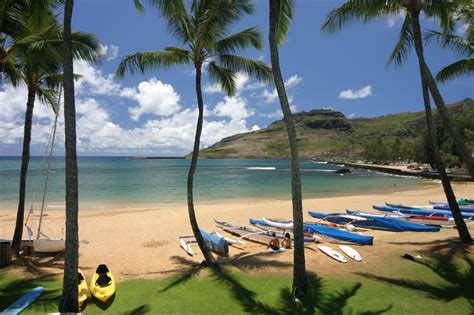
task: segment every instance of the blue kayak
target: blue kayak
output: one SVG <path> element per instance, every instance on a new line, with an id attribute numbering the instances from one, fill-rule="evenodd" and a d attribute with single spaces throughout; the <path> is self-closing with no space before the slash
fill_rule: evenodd
<path id="1" fill-rule="evenodd" d="M 28 307 L 30 305 L 44 292 L 44 288 L 42 287 L 36 287 L 21 297 L 16 301 L 12 304 L 0 312 L 0 315 L 14 315 L 18 314 Z"/>
<path id="2" fill-rule="evenodd" d="M 451 209 L 449 205 L 436 205 L 432 208 L 440 210 L 444 210 L 451 211 Z M 459 206 L 459 209 L 463 212 L 474 213 L 474 207 L 467 207 Z"/>
<path id="3" fill-rule="evenodd" d="M 389 212 L 397 212 L 405 214 L 423 215 L 428 216 L 448 217 L 448 218 L 452 217 L 452 215 L 450 211 L 441 210 L 433 209 L 435 210 L 419 209 L 404 209 L 396 208 L 385 206 L 378 206 L 374 205 L 373 208 L 380 211 Z M 474 213 L 462 213 L 462 217 L 465 219 L 469 219 L 473 220 L 474 218 Z"/>
<path id="4" fill-rule="evenodd" d="M 389 231 L 398 232 L 412 231 L 415 232 L 436 232 L 441 229 L 438 227 L 428 226 L 405 221 L 397 219 L 398 218 L 384 217 L 365 216 L 358 214 L 341 214 L 339 213 L 327 214 L 309 211 L 309 214 L 315 218 L 324 219 L 332 223 L 345 224 L 351 224 L 358 227 Z"/>
<path id="5" fill-rule="evenodd" d="M 361 245 L 373 245 L 373 237 L 369 236 L 352 233 L 347 231 L 332 227 L 325 226 L 316 224 L 304 224 L 304 228 L 306 232 L 314 233 L 340 241 L 358 244 Z"/>
<path id="6" fill-rule="evenodd" d="M 212 233 L 209 233 L 201 229 L 200 230 L 201 234 L 204 239 L 205 244 L 213 251 L 221 255 L 227 256 L 229 252 L 229 248 L 228 243 L 224 238 Z"/>

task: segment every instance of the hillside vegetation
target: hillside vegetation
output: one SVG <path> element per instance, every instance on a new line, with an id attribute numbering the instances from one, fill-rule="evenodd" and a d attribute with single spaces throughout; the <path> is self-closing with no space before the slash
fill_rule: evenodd
<path id="1" fill-rule="evenodd" d="M 348 119 L 341 112 L 324 109 L 317 109 L 307 112 L 294 113 L 301 158 L 318 158 L 322 159 L 335 158 L 376 160 L 380 161 L 400 159 L 419 160 L 429 159 L 430 154 L 425 154 L 429 147 L 427 144 L 424 112 L 392 114 L 373 118 L 362 118 Z M 201 157 L 210 158 L 285 158 L 289 156 L 289 147 L 284 122 L 280 120 L 272 123 L 266 128 L 225 138 L 219 142 L 201 151 Z M 449 105 L 448 108 L 453 118 L 460 127 L 471 149 L 474 147 L 474 100 L 470 99 L 465 100 Z M 438 127 L 438 137 L 442 145 L 443 153 L 454 156 L 456 154 L 448 136 L 444 134 L 440 121 L 436 118 L 436 123 Z"/>

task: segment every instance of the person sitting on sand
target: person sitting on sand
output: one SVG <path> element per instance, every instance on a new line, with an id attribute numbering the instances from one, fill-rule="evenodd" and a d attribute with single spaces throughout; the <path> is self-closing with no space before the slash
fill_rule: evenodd
<path id="1" fill-rule="evenodd" d="M 292 244 L 291 237 L 289 233 L 286 233 L 285 236 L 284 240 L 282 242 L 282 247 L 284 247 L 286 249 L 290 249 L 292 248 Z"/>
<path id="2" fill-rule="evenodd" d="M 268 248 L 270 248 L 275 251 L 280 250 L 280 242 L 278 238 L 276 236 L 275 232 L 273 232 L 272 235 L 273 238 L 272 239 L 269 243 L 267 247 Z"/>

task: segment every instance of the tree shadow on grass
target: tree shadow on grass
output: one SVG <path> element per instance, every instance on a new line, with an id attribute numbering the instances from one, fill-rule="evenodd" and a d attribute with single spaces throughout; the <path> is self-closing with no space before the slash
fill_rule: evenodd
<path id="1" fill-rule="evenodd" d="M 259 314 L 268 314 L 273 315 L 284 314 L 357 314 L 347 307 L 347 302 L 351 297 L 355 296 L 362 286 L 359 282 L 350 288 L 346 288 L 338 292 L 329 292 L 325 290 L 322 285 L 322 279 L 313 274 L 308 274 L 308 279 L 309 293 L 305 298 L 300 301 L 294 301 L 289 287 L 280 290 L 279 306 L 272 306 L 264 303 L 258 300 L 257 293 L 247 288 L 228 270 L 227 266 L 232 266 L 244 271 L 249 269 L 268 268 L 268 266 L 280 268 L 287 268 L 293 264 L 284 262 L 264 260 L 256 255 L 247 256 L 243 255 L 237 255 L 232 258 L 221 262 L 220 267 L 212 269 L 213 277 L 229 290 L 233 299 L 240 304 L 246 313 Z M 200 271 L 203 267 L 188 259 L 177 256 L 171 258 L 180 263 L 188 266 L 188 270 L 181 275 L 162 291 L 166 291 L 189 280 Z M 392 306 L 391 305 L 381 310 L 362 312 L 356 313 L 359 314 L 382 314 L 390 310 Z"/>
<path id="2" fill-rule="evenodd" d="M 52 281 L 54 280 L 52 275 L 45 275 L 31 279 L 17 279 L 8 282 L 4 285 L 0 285 L 0 310 L 11 304 L 31 290 L 39 286 L 38 282 Z M 40 314 L 44 314 L 55 310 L 51 310 L 51 305 L 56 305 L 53 303 L 59 302 L 61 291 L 60 289 L 54 289 L 46 288 L 42 294 L 28 309 Z M 5 276 L 0 276 L 0 283 L 3 282 Z"/>
<path id="3" fill-rule="evenodd" d="M 418 259 L 414 261 L 426 267 L 443 279 L 446 283 L 430 283 L 418 280 L 399 279 L 384 277 L 366 273 L 356 273 L 367 278 L 385 282 L 407 288 L 420 291 L 425 292 L 429 298 L 442 301 L 449 302 L 459 298 L 462 298 L 468 301 L 470 305 L 474 308 L 474 259 L 467 254 L 462 255 L 461 257 L 457 256 L 442 254 L 433 254 L 428 258 Z M 460 268 L 460 264 L 465 264 L 465 268 Z"/>
<path id="4" fill-rule="evenodd" d="M 144 304 L 139 306 L 134 309 L 123 313 L 125 315 L 139 315 L 149 313 L 151 310 L 150 306 L 148 304 Z"/>
<path id="5" fill-rule="evenodd" d="M 32 275 L 37 276 L 54 275 L 61 274 L 64 268 L 64 253 L 62 252 L 54 256 L 42 255 L 38 254 L 34 256 L 19 256 L 13 263 L 13 265 L 22 268 L 24 268 L 26 272 Z M 58 272 L 53 272 L 52 268 L 53 269 L 57 269 Z"/>
<path id="6" fill-rule="evenodd" d="M 418 248 L 423 245 L 430 246 L 419 252 L 429 254 L 434 253 L 438 254 L 451 255 L 464 255 L 469 254 L 472 245 L 466 244 L 461 243 L 459 237 L 453 237 L 448 239 L 440 240 L 435 240 L 427 242 L 390 242 L 390 244 L 401 245 L 405 246 L 409 245 L 414 246 Z"/>

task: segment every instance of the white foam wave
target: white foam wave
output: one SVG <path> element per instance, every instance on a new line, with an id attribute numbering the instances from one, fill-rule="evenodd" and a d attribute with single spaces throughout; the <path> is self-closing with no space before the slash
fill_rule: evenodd
<path id="1" fill-rule="evenodd" d="M 276 167 L 246 167 L 247 170 L 276 170 Z"/>

